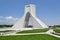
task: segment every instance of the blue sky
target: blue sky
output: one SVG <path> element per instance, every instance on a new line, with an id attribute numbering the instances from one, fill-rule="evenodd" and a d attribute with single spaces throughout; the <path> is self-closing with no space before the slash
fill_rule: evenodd
<path id="1" fill-rule="evenodd" d="M 20 18 L 24 15 L 24 6 L 28 4 L 35 4 L 36 6 L 36 14 L 38 18 L 48 25 L 60 25 L 60 0 L 0 0 L 0 24 L 13 24 L 14 23 Z"/>

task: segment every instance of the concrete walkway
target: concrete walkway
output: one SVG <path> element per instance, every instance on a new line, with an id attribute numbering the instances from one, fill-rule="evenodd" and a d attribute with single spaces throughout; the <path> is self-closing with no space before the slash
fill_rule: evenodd
<path id="1" fill-rule="evenodd" d="M 52 34 L 51 32 L 55 32 L 51 29 L 46 32 L 34 33 L 24 33 L 16 34 L 16 31 L 15 33 L 5 34 L 0 35 L 1 36 L 6 36 L 17 35 L 29 35 L 40 34 L 46 34 L 56 37 L 60 38 L 60 36 Z"/>
<path id="2" fill-rule="evenodd" d="M 49 30 L 45 33 L 53 36 L 56 37 L 60 38 L 60 36 L 53 34 L 52 34 L 53 32 L 56 33 L 52 30 L 54 29 L 51 29 Z"/>
<path id="3" fill-rule="evenodd" d="M 21 33 L 19 34 L 10 34 L 11 35 L 29 35 L 40 34 L 47 34 L 45 33 Z M 9 35 L 9 34 L 8 34 L 8 35 Z"/>
<path id="4" fill-rule="evenodd" d="M 29 35 L 40 34 L 46 34 L 46 32 L 42 33 L 26 33 L 14 34 L 11 33 L 11 34 L 0 35 L 1 36 L 5 36 L 16 35 Z"/>
<path id="5" fill-rule="evenodd" d="M 60 36 L 52 34 L 48 34 L 55 37 L 60 38 Z"/>

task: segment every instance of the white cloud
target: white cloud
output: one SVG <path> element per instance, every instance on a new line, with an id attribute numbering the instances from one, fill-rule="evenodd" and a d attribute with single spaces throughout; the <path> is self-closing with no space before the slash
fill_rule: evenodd
<path id="1" fill-rule="evenodd" d="M 0 16 L 0 25 L 1 23 L 5 24 L 4 23 L 9 24 L 13 24 L 20 18 L 16 18 L 12 16 L 8 16 L 6 17 Z M 3 23 L 3 21 L 4 21 L 4 22 Z"/>
<path id="2" fill-rule="evenodd" d="M 0 18 L 3 18 L 3 16 L 0 16 Z"/>
<path id="3" fill-rule="evenodd" d="M 17 20 L 19 19 L 11 16 L 7 16 L 6 18 L 5 16 L 5 19 L 10 20 Z"/>
<path id="4" fill-rule="evenodd" d="M 13 17 L 11 16 L 8 16 L 4 18 L 8 19 L 13 19 Z"/>

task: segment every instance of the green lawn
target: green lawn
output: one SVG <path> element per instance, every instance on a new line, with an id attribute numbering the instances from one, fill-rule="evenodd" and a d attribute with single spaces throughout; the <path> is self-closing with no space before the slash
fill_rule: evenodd
<path id="1" fill-rule="evenodd" d="M 0 40 L 60 40 L 60 38 L 57 38 L 53 36 L 45 34 L 38 34 L 34 35 L 30 35 L 20 36 L 0 36 Z"/>
<path id="2" fill-rule="evenodd" d="M 50 29 L 36 29 L 32 30 L 28 30 L 17 32 L 18 33 L 33 33 L 44 32 L 48 31 Z"/>
<path id="3" fill-rule="evenodd" d="M 57 33 L 60 33 L 60 29 L 55 29 L 53 30 Z"/>

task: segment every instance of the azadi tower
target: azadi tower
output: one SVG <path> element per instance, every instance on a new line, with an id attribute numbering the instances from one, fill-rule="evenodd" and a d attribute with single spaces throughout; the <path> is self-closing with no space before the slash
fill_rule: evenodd
<path id="1" fill-rule="evenodd" d="M 18 30 L 25 29 L 29 29 L 28 25 L 30 17 L 32 20 L 32 27 L 29 28 L 36 29 L 34 28 L 42 29 L 47 28 L 49 27 L 36 17 L 36 8 L 34 4 L 28 4 L 30 5 L 26 5 L 25 8 L 25 12 L 22 18 L 20 18 L 18 22 L 15 24 L 14 25 L 12 28 L 14 30 Z"/>

